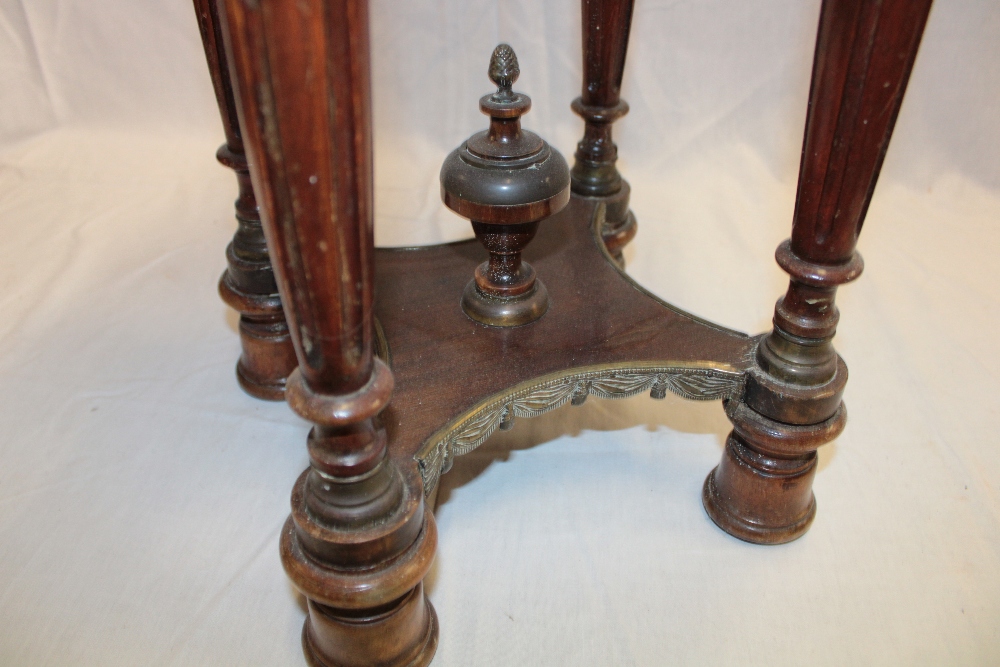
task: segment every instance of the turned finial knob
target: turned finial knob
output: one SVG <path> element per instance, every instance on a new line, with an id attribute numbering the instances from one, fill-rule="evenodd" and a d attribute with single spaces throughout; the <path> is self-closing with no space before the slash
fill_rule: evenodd
<path id="1" fill-rule="evenodd" d="M 516 55 L 513 50 L 508 44 L 502 43 L 496 47 L 492 55 L 488 71 L 488 76 L 493 83 L 498 86 L 498 91 L 492 96 L 498 100 L 509 100 L 513 98 L 512 86 L 519 76 L 520 70 Z"/>
<path id="2" fill-rule="evenodd" d="M 493 52 L 487 74 L 499 90 L 480 99 L 480 110 L 491 118 L 489 128 L 472 136 L 446 158 L 441 171 L 442 198 L 446 206 L 471 221 L 476 236 L 489 252 L 489 260 L 478 267 L 463 295 L 462 306 L 467 315 L 481 323 L 496 326 L 517 326 L 537 320 L 548 310 L 548 294 L 531 266 L 521 260 L 521 253 L 534 236 L 540 221 L 564 208 L 570 197 L 569 167 L 562 155 L 533 133 L 521 128 L 520 117 L 531 109 L 531 98 L 511 89 L 520 72 L 516 55 L 509 45 L 501 44 Z"/>

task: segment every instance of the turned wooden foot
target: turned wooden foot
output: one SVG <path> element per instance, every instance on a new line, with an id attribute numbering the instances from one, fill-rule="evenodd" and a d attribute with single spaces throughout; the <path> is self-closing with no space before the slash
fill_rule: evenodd
<path id="1" fill-rule="evenodd" d="M 249 395 L 266 400 L 283 400 L 286 379 L 296 366 L 297 362 L 269 255 L 243 144 L 227 59 L 221 33 L 221 25 L 216 0 L 193 0 L 196 14 L 227 141 L 217 152 L 217 159 L 236 173 L 240 192 L 235 205 L 238 229 L 226 250 L 228 268 L 221 276 L 218 287 L 220 295 L 225 303 L 240 313 L 239 328 L 242 350 L 236 369 L 238 383 Z"/>
<path id="2" fill-rule="evenodd" d="M 243 292 L 234 284 L 232 269 L 228 269 L 221 277 L 219 283 L 219 293 L 225 303 L 240 312 L 239 329 L 242 351 L 236 367 L 237 380 L 244 391 L 257 398 L 279 401 L 284 400 L 287 377 L 298 366 L 284 311 L 278 294 L 255 294 Z M 228 254 L 232 254 L 232 245 Z"/>
<path id="3" fill-rule="evenodd" d="M 437 644 L 437 620 L 421 584 L 434 559 L 437 537 L 433 515 L 425 507 L 423 484 L 415 462 L 390 458 L 385 424 L 380 415 L 390 403 L 394 387 L 393 372 L 374 355 L 376 328 L 373 312 L 374 255 L 368 18 L 366 0 L 225 0 L 225 35 L 254 182 L 260 194 L 263 227 L 275 259 L 275 274 L 286 308 L 299 367 L 289 376 L 285 393 L 290 408 L 314 425 L 307 440 L 310 467 L 300 476 L 292 492 L 290 516 L 281 535 L 280 554 L 287 575 L 309 601 L 302 646 L 309 664 L 326 667 L 398 667 L 429 664 Z"/>
<path id="4" fill-rule="evenodd" d="M 792 541 L 804 534 L 815 516 L 816 504 L 811 488 L 816 466 L 816 452 L 793 459 L 776 458 L 754 450 L 734 436 L 729 435 L 721 464 L 707 477 L 703 487 L 703 503 L 709 515 L 716 524 L 728 533 L 745 541 L 762 544 L 777 544 Z"/>
<path id="5" fill-rule="evenodd" d="M 239 329 L 242 352 L 235 369 L 239 385 L 251 396 L 267 400 L 284 400 L 287 378 L 298 364 L 267 247 L 242 141 L 242 134 L 238 134 L 219 149 L 217 156 L 220 162 L 235 171 L 239 186 L 239 196 L 235 204 L 238 229 L 226 250 L 227 268 L 220 278 L 218 288 L 222 300 L 240 314 Z M 228 67 L 219 72 L 228 78 Z M 221 67 L 226 62 L 220 54 Z"/>
<path id="6" fill-rule="evenodd" d="M 727 402 L 726 411 L 734 426 L 720 464 L 705 481 L 702 500 L 711 519 L 730 534 L 753 543 L 772 544 L 795 540 L 809 528 L 817 509 L 811 488 L 816 468 L 816 449 L 839 435 L 847 421 L 842 399 L 848 371 L 832 344 L 840 314 L 834 302 L 838 286 L 858 278 L 865 266 L 855 248 L 888 145 L 931 4 L 930 0 L 825 0 L 821 12 L 791 238 L 779 245 L 775 260 L 790 275 L 789 290 L 776 304 L 772 332 L 759 338 L 740 398 Z"/>
<path id="7" fill-rule="evenodd" d="M 292 492 L 292 512 L 281 535 L 280 554 L 287 574 L 308 600 L 309 613 L 303 632 L 303 647 L 311 664 L 333 667 L 380 665 L 424 665 L 432 658 L 437 640 L 437 620 L 421 584 L 433 561 L 438 537 L 432 513 L 426 510 L 422 482 L 413 469 L 406 475 L 387 455 L 385 429 L 374 416 L 388 403 L 392 388 L 392 374 L 381 361 L 375 361 L 370 381 L 349 396 L 316 393 L 298 370 L 289 378 L 288 403 L 297 413 L 316 424 L 308 439 L 311 467 L 301 475 Z"/>
<path id="8" fill-rule="evenodd" d="M 703 500 L 706 510 L 713 521 L 727 532 L 743 540 L 763 544 L 777 544 L 794 540 L 805 533 L 815 516 L 816 504 L 812 491 L 817 462 L 816 448 L 838 437 L 846 423 L 846 410 L 841 403 L 832 417 L 820 423 L 811 425 L 790 425 L 765 417 L 741 401 L 729 400 L 724 402 L 727 414 L 735 427 L 728 437 L 721 464 L 708 475 L 703 488 Z"/>
<path id="9" fill-rule="evenodd" d="M 438 636 L 437 618 L 433 607 L 425 597 L 422 584 L 388 610 L 374 610 L 373 615 L 363 617 L 324 607 L 310 600 L 308 617 L 303 627 L 302 644 L 307 663 L 313 667 L 366 667 L 379 664 L 396 664 L 411 667 L 422 667 L 430 663 L 436 651 Z"/>

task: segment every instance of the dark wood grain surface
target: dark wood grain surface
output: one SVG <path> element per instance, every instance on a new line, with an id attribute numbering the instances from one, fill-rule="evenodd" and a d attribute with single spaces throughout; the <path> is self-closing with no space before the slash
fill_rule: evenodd
<path id="1" fill-rule="evenodd" d="M 804 260 L 827 264 L 849 262 L 861 230 L 914 63 L 933 0 L 827 0 L 822 7 L 816 47 L 792 233 L 792 251 Z"/>
<path id="2" fill-rule="evenodd" d="M 619 102 L 634 4 L 634 0 L 581 0 L 583 42 L 583 88 L 581 98 L 584 105 L 599 107 L 615 107 Z"/>
<path id="3" fill-rule="evenodd" d="M 463 312 L 459 300 L 472 269 L 485 259 L 486 251 L 475 241 L 413 249 L 380 249 L 376 251 L 376 312 L 388 341 L 396 387 L 391 404 L 383 414 L 393 456 L 410 460 L 429 437 L 462 415 L 512 387 L 559 372 L 608 365 L 624 368 L 641 363 L 697 366 L 743 372 L 754 343 L 747 335 L 702 321 L 669 306 L 643 290 L 615 267 L 594 234 L 595 200 L 575 197 L 562 212 L 543 222 L 536 238 L 524 253 L 548 287 L 551 301 L 550 310 L 534 324 L 512 328 L 487 327 L 472 321 Z"/>

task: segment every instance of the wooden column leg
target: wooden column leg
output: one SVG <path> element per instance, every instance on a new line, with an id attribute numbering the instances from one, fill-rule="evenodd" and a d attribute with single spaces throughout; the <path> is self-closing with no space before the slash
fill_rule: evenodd
<path id="1" fill-rule="evenodd" d="M 856 244 L 889 142 L 932 0 L 824 0 L 821 12 L 791 239 L 778 246 L 776 261 L 791 277 L 788 293 L 776 303 L 773 331 L 759 340 L 754 371 L 749 374 L 743 398 L 725 405 L 733 425 L 721 463 L 707 478 L 702 499 L 709 514 L 718 525 L 736 537 L 758 543 L 783 543 L 799 537 L 808 529 L 816 510 L 811 488 L 816 466 L 816 449 L 839 435 L 847 419 L 841 396 L 847 380 L 847 367 L 831 345 L 839 317 L 834 301 L 837 287 L 858 277 L 864 268 Z"/>
<path id="2" fill-rule="evenodd" d="M 283 400 L 287 378 L 297 364 L 260 220 L 243 145 L 228 67 L 222 41 L 216 0 L 193 0 L 211 76 L 222 118 L 227 142 L 217 152 L 218 161 L 236 171 L 239 187 L 239 196 L 236 202 L 237 231 L 226 252 L 228 267 L 219 280 L 219 292 L 225 302 L 240 313 L 239 327 L 243 353 L 237 365 L 237 378 L 244 390 L 252 396 L 270 400 Z"/>
<path id="3" fill-rule="evenodd" d="M 388 367 L 373 356 L 373 280 L 372 157 L 368 10 L 366 0 L 225 0 L 225 33 L 254 185 L 260 197 L 263 221 L 300 366 L 288 379 L 287 400 L 294 411 L 315 424 L 308 438 L 310 468 L 299 478 L 292 495 L 292 512 L 281 537 L 281 559 L 290 578 L 308 599 L 309 614 L 302 634 L 307 661 L 316 666 L 426 665 L 437 645 L 437 618 L 421 587 L 437 546 L 432 513 L 425 511 L 422 485 L 415 463 L 397 464 L 387 456 L 386 433 L 378 415 L 390 401 L 394 379 Z"/>
<path id="4" fill-rule="evenodd" d="M 583 69 L 584 75 L 582 95 L 571 103 L 572 109 L 585 120 L 585 133 L 578 145 L 571 173 L 573 192 L 581 196 L 603 198 L 607 204 L 606 223 L 601 233 L 609 252 L 621 267 L 625 265 L 621 250 L 635 237 L 637 229 L 635 217 L 629 208 L 630 187 L 616 169 L 617 148 L 612 139 L 612 123 L 628 113 L 629 107 L 620 94 L 634 0 L 582 0 L 583 52 Z"/>

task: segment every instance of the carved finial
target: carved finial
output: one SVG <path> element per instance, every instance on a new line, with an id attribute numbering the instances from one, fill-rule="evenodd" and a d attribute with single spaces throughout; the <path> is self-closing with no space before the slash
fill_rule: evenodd
<path id="1" fill-rule="evenodd" d="M 489 253 L 489 260 L 476 268 L 474 277 L 466 286 L 461 302 L 463 311 L 473 320 L 486 326 L 507 327 L 526 325 L 544 316 L 549 304 L 547 291 L 532 267 L 521 259 L 521 253 L 536 233 L 540 221 L 560 211 L 569 201 L 569 173 L 564 158 L 535 134 L 520 127 L 521 116 L 531 108 L 530 97 L 511 90 L 520 73 L 516 55 L 508 44 L 501 44 L 493 51 L 488 71 L 489 78 L 498 86 L 497 92 L 484 94 L 479 100 L 479 110 L 490 117 L 490 128 L 475 134 L 447 157 L 441 169 L 441 193 L 446 206 L 472 222 L 474 232 Z M 506 428 L 513 423 L 513 415 L 508 409 L 499 427 Z"/>
<path id="2" fill-rule="evenodd" d="M 507 43 L 502 43 L 495 48 L 491 58 L 488 73 L 489 77 L 494 84 L 498 86 L 498 90 L 493 98 L 508 99 L 513 98 L 512 86 L 519 76 L 520 72 L 517 57 L 512 48 Z"/>

